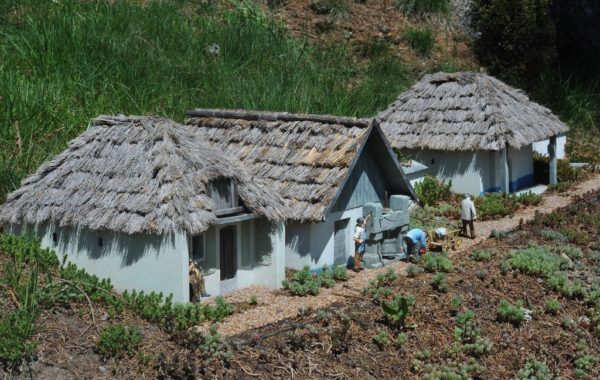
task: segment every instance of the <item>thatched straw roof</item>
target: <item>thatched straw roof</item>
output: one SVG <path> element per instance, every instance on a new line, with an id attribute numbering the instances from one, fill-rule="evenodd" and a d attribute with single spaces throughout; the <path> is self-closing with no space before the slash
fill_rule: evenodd
<path id="1" fill-rule="evenodd" d="M 300 115 L 296 114 L 197 109 L 187 113 L 191 117 L 185 124 L 197 126 L 205 141 L 230 156 L 238 159 L 253 174 L 263 178 L 268 182 L 270 187 L 283 197 L 286 203 L 288 214 L 287 219 L 305 222 L 317 222 L 325 219 L 362 147 L 375 129 L 371 120 L 317 115 Z M 416 199 L 412 188 L 405 178 L 379 128 L 378 149 L 390 155 L 388 159 L 381 163 L 389 171 L 394 170 L 391 180 L 396 189 L 402 189 L 404 194 L 410 194 Z"/>
<path id="2" fill-rule="evenodd" d="M 566 132 L 568 128 L 548 109 L 533 102 L 522 92 L 484 73 L 461 72 L 452 74 L 440 73 L 426 76 L 402 95 L 384 111 L 376 116 L 387 137 L 395 148 L 444 150 L 453 151 L 480 150 L 499 150 L 504 148 L 507 143 L 515 149 L 555 135 Z"/>
<path id="3" fill-rule="evenodd" d="M 50 222 L 99 230 L 111 230 L 129 233 L 145 233 L 160 234 L 175 231 L 185 231 L 192 234 L 200 233 L 218 221 L 212 210 L 215 205 L 207 192 L 209 181 L 230 177 L 235 183 L 240 197 L 247 208 L 272 220 L 281 220 L 283 216 L 283 201 L 276 193 L 269 190 L 264 183 L 252 176 L 220 152 L 202 145 L 196 130 L 164 118 L 148 117 L 101 116 L 94 121 L 94 126 L 69 143 L 68 149 L 40 167 L 33 175 L 23 181 L 22 187 L 9 195 L 6 202 L 0 209 L 0 223 L 31 223 Z"/>

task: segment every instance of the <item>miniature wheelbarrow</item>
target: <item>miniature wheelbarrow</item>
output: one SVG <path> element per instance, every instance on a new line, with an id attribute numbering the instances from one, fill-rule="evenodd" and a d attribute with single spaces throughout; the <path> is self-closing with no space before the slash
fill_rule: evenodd
<path id="1" fill-rule="evenodd" d="M 434 230 L 430 230 L 427 232 L 428 238 L 428 249 L 431 251 L 437 251 L 450 253 L 454 253 L 460 251 L 461 247 L 461 241 L 458 237 L 461 230 L 461 228 L 455 229 L 438 228 Z"/>

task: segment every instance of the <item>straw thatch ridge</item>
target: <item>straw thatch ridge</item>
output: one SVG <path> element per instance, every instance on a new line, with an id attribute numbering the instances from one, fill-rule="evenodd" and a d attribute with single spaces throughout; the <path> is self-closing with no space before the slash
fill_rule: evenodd
<path id="1" fill-rule="evenodd" d="M 186 114 L 191 117 L 206 117 L 265 121 L 309 121 L 330 124 L 335 124 L 353 127 L 369 127 L 370 123 L 370 119 L 359 119 L 351 117 L 342 117 L 329 115 L 297 114 L 282 112 L 249 111 L 243 110 L 209 109 L 196 109 L 187 111 Z"/>
<path id="2" fill-rule="evenodd" d="M 316 222 L 324 220 L 328 209 L 348 173 L 353 161 L 372 130 L 372 125 L 365 129 L 364 120 L 355 119 L 354 124 L 338 124 L 339 118 L 320 115 L 318 121 L 310 117 L 304 120 L 304 115 L 286 115 L 294 121 L 285 121 L 275 117 L 256 119 L 252 114 L 238 111 L 230 111 L 230 117 L 223 117 L 223 110 L 196 110 L 188 112 L 188 115 L 198 115 L 187 120 L 186 124 L 196 126 L 207 143 L 230 156 L 238 159 L 253 174 L 266 180 L 271 188 L 284 198 L 288 213 L 287 219 L 304 222 Z M 352 119 L 344 118 L 346 122 Z"/>
<path id="3" fill-rule="evenodd" d="M 213 211 L 215 205 L 208 193 L 208 184 L 215 179 L 230 178 L 235 182 L 240 197 L 247 208 L 272 220 L 282 220 L 284 213 L 283 200 L 260 180 L 253 177 L 220 152 L 202 145 L 196 130 L 159 117 L 100 116 L 93 121 L 94 126 L 69 143 L 68 149 L 40 167 L 36 173 L 23 181 L 22 187 L 9 195 L 6 202 L 0 209 L 0 223 L 32 223 L 53 222 L 63 226 L 85 227 L 94 230 L 111 230 L 128 233 L 146 233 L 159 234 L 181 231 L 196 235 L 219 221 Z"/>
<path id="4" fill-rule="evenodd" d="M 484 150 L 501 150 L 508 144 L 516 149 L 561 133 L 566 133 L 568 129 L 549 109 L 529 100 L 526 94 L 484 73 L 459 72 L 450 74 L 438 73 L 426 76 L 398 98 L 389 108 L 377 115 L 377 119 L 393 147 L 401 149 L 425 149 L 455 151 Z"/>

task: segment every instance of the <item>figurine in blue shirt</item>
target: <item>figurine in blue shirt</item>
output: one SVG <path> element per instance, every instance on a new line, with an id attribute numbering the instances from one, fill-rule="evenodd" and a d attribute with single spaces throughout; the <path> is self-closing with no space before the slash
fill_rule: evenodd
<path id="1" fill-rule="evenodd" d="M 407 248 L 407 256 L 412 255 L 418 255 L 418 251 L 420 248 L 427 249 L 427 236 L 425 232 L 420 229 L 416 228 L 407 232 L 404 238 Z"/>

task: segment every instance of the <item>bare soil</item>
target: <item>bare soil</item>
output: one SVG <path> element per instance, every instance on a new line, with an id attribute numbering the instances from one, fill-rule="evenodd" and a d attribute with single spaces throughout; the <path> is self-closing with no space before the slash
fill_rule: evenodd
<path id="1" fill-rule="evenodd" d="M 230 296 L 229 300 L 237 304 L 239 312 L 228 318 L 220 328 L 234 357 L 229 361 L 210 359 L 190 344 L 185 334 L 169 334 L 127 311 L 115 320 L 110 318 L 104 306 L 85 302 L 64 305 L 45 311 L 38 320 L 38 330 L 33 339 L 38 342 L 37 357 L 31 362 L 0 370 L 0 376 L 7 378 L 65 379 L 136 378 L 291 378 L 418 378 L 426 376 L 428 365 L 454 365 L 468 361 L 467 356 L 449 357 L 448 350 L 451 345 L 456 312 L 473 309 L 482 336 L 492 342 L 492 352 L 475 360 L 485 368 L 478 378 L 493 379 L 512 379 L 529 358 L 543 361 L 565 379 L 574 378 L 577 334 L 560 326 L 565 316 L 577 321 L 590 314 L 585 301 L 565 298 L 548 289 L 543 279 L 513 271 L 501 273 L 500 263 L 512 250 L 532 243 L 557 245 L 539 233 L 547 228 L 570 233 L 584 254 L 569 276 L 580 278 L 587 287 L 599 276 L 600 264 L 589 259 L 591 250 L 600 250 L 600 192 L 591 192 L 579 197 L 580 192 L 599 187 L 597 175 L 582 184 L 570 196 L 550 195 L 557 198 L 542 205 L 549 212 L 564 203 L 565 207 L 545 215 L 531 210 L 532 223 L 519 223 L 519 214 L 512 218 L 509 228 L 514 231 L 500 239 L 489 239 L 466 245 L 465 251 L 452 257 L 456 269 L 445 276 L 450 290 L 442 294 L 431 287 L 432 274 L 424 273 L 411 277 L 403 276 L 389 285 L 395 294 L 414 295 L 417 303 L 407 321 L 410 328 L 402 330 L 386 322 L 381 307 L 361 291 L 381 270 L 353 273 L 350 282 L 325 290 L 317 297 L 291 297 L 280 291 L 258 295 L 258 305 L 249 305 L 249 296 L 260 289 L 253 288 Z M 99 329 L 116 322 L 139 327 L 144 337 L 141 351 L 129 357 L 103 359 L 95 351 Z M 518 326 L 497 321 L 496 312 L 501 298 L 514 302 L 522 300 L 533 313 L 533 319 Z M 392 341 L 401 331 L 408 335 L 408 342 L 400 348 L 392 344 L 381 348 L 372 341 L 379 330 L 385 331 Z M 600 339 L 587 325 L 581 325 L 592 355 L 600 356 Z M 563 310 L 557 315 L 544 314 L 543 303 L 550 297 L 559 299 Z M 474 261 L 469 256 L 473 249 L 493 250 L 496 254 L 490 261 Z M 414 365 L 416 353 L 429 350 L 432 356 Z M 0 307 L 7 309 L 13 307 L 6 292 L 2 292 Z M 590 379 L 600 376 L 600 367 L 596 365 L 589 372 Z M 460 297 L 460 309 L 450 307 L 452 297 Z M 397 263 L 394 267 L 401 273 L 408 263 Z"/>

